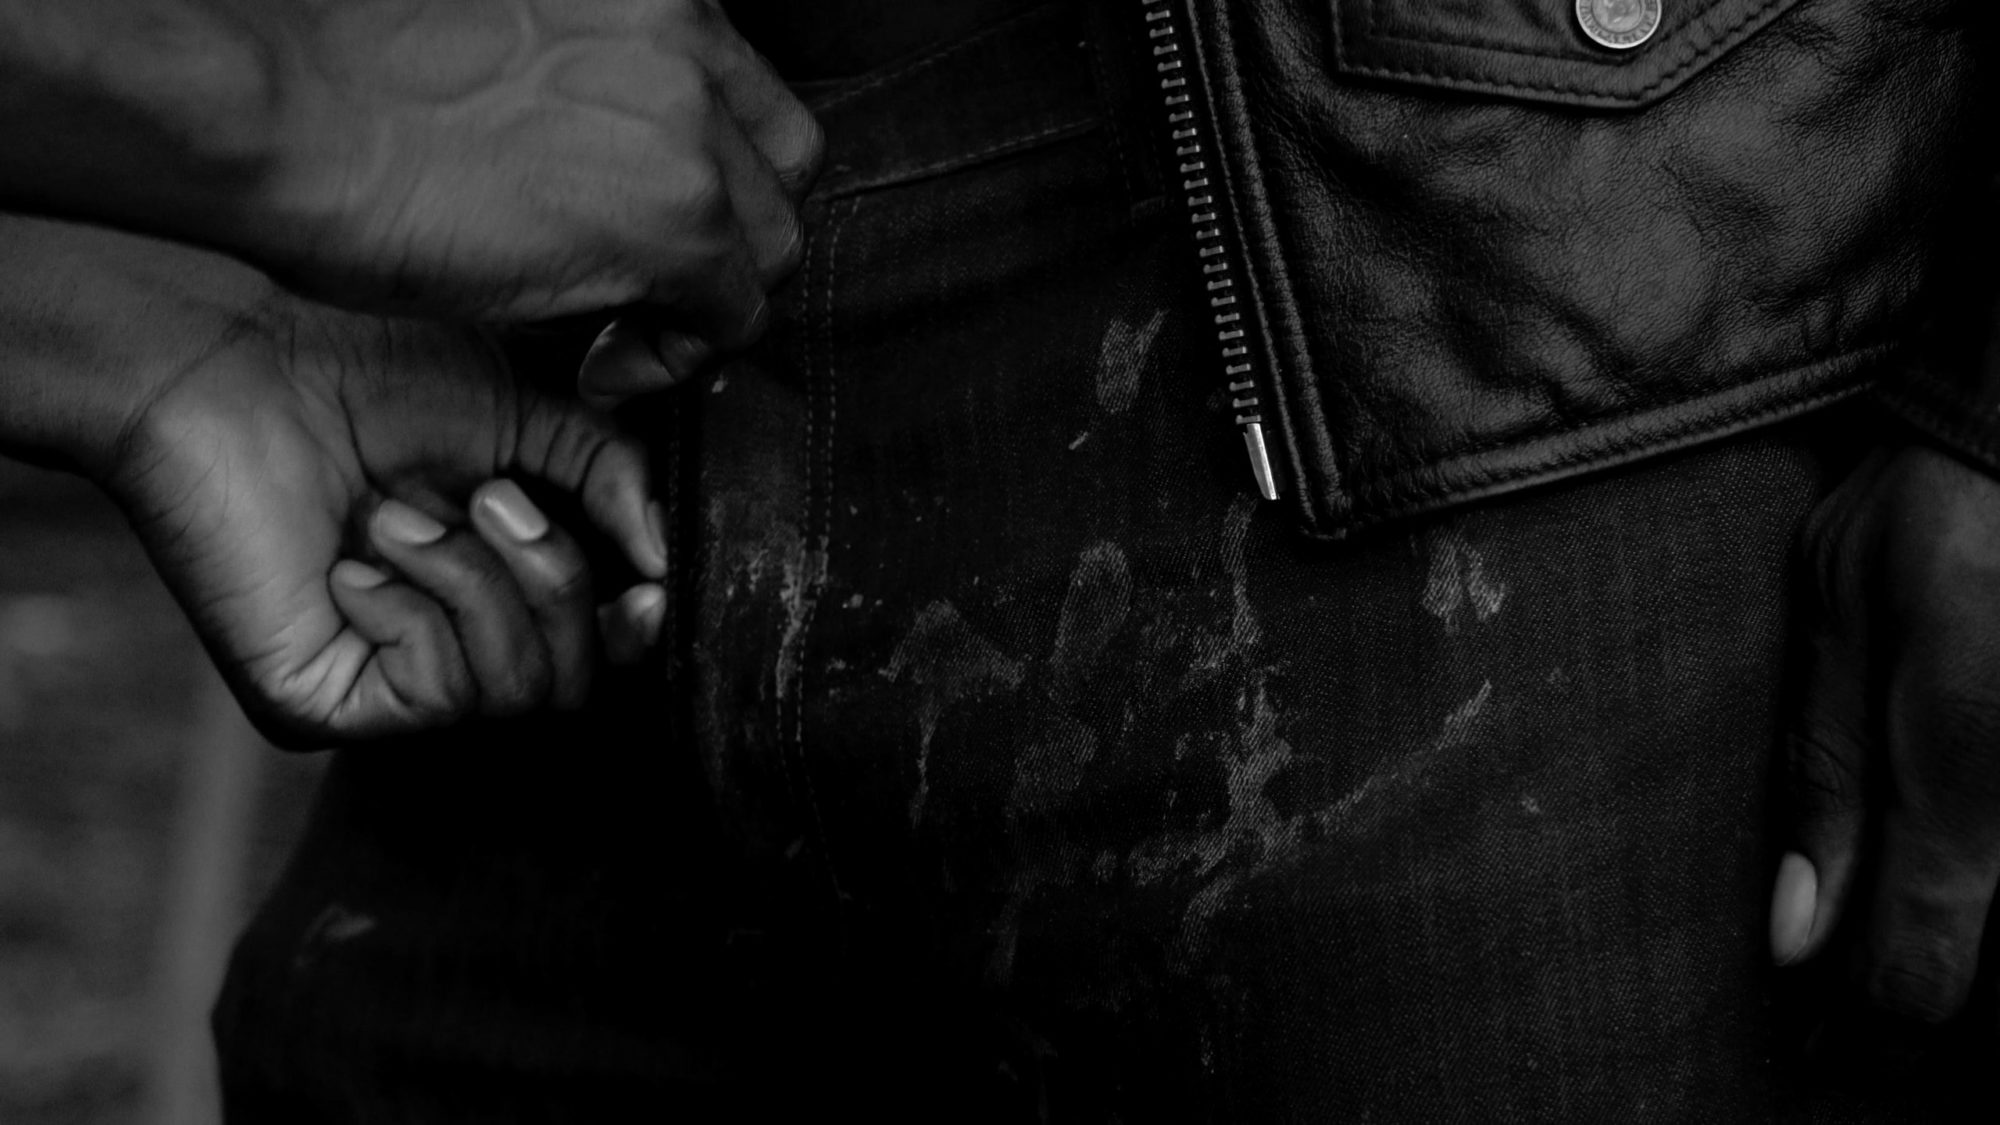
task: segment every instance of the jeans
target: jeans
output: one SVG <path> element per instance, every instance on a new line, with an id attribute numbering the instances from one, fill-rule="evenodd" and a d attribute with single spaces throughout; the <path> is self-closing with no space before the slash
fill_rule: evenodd
<path id="1" fill-rule="evenodd" d="M 1941 1107 L 1821 1088 L 1782 1062 L 1785 1014 L 1762 938 L 1774 853 L 1766 798 L 1782 698 L 1790 548 L 1801 521 L 1857 452 L 1849 419 L 1827 415 L 1331 544 L 1310 544 L 1253 496 L 1210 343 L 1194 246 L 1159 182 L 1138 35 L 1122 5 L 1042 7 L 869 76 L 805 90 L 830 130 L 829 166 L 810 204 L 811 245 L 766 343 L 705 386 L 643 411 L 676 528 L 673 613 L 659 659 L 604 685 L 589 711 L 342 754 L 298 859 L 241 944 L 216 1018 L 233 1121 L 591 1121 L 749 1115 L 778 1106 L 936 1120 L 1936 1120 Z"/>

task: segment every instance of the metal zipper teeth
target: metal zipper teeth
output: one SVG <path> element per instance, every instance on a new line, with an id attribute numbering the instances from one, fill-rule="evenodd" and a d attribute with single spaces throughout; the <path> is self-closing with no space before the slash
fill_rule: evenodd
<path id="1" fill-rule="evenodd" d="M 1207 148 L 1189 87 L 1172 0 L 1141 0 L 1171 138 L 1194 235 L 1235 420 L 1244 440 L 1258 492 L 1266 500 L 1277 499 L 1276 485 L 1262 425 L 1261 406 L 1229 252 L 1221 219 L 1223 205 L 1209 176 Z"/>

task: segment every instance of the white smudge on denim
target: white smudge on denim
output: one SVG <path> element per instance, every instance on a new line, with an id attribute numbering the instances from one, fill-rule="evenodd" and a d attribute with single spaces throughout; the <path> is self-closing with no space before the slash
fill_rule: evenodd
<path id="1" fill-rule="evenodd" d="M 1500 612 L 1508 592 L 1506 585 L 1488 575 L 1484 557 L 1478 549 L 1470 545 L 1457 527 L 1446 527 L 1428 535 L 1430 567 L 1421 601 L 1424 609 L 1443 623 L 1448 633 L 1455 633 L 1460 626 L 1462 614 L 1468 605 L 1476 621 L 1484 622 Z"/>
<path id="2" fill-rule="evenodd" d="M 880 674 L 892 680 L 907 676 L 920 690 L 915 714 L 919 724 L 918 784 L 910 803 L 909 814 L 913 826 L 920 820 L 928 794 L 929 748 L 941 717 L 954 703 L 1017 688 L 1024 675 L 1019 663 L 1006 657 L 996 646 L 972 629 L 949 601 L 936 600 L 922 610 Z"/>
<path id="3" fill-rule="evenodd" d="M 1122 413 L 1130 408 L 1136 397 L 1140 379 L 1165 316 L 1163 308 L 1138 325 L 1120 316 L 1112 319 L 1101 342 L 1097 371 L 1097 395 L 1100 406 L 1110 413 Z"/>

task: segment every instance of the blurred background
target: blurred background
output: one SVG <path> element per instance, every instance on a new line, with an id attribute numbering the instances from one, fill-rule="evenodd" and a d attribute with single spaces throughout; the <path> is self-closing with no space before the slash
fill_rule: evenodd
<path id="1" fill-rule="evenodd" d="M 279 873 L 304 820 L 324 759 L 271 750 L 250 730 L 116 510 L 85 481 L 0 459 L 0 1123 L 7 1125 L 205 1125 L 218 1119 L 206 1015 L 235 935 Z"/>

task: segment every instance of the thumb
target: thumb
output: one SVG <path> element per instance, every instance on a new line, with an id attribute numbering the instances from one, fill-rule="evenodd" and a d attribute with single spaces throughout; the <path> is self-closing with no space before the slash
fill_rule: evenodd
<path id="1" fill-rule="evenodd" d="M 1839 613 L 1822 605 L 1805 629 L 1792 712 L 1785 738 L 1786 767 L 1784 791 L 1790 846 L 1781 860 L 1773 890 L 1770 923 L 1771 954 L 1779 965 L 1791 965 L 1809 958 L 1824 948 L 1851 896 L 1867 817 L 1865 780 L 1869 762 L 1866 648 L 1856 629 L 1843 628 Z"/>
<path id="2" fill-rule="evenodd" d="M 600 332 L 581 364 L 577 384 L 580 395 L 590 405 L 606 410 L 627 400 L 680 385 L 695 377 L 718 356 L 715 347 L 702 337 L 666 324 L 658 314 L 631 310 Z"/>

